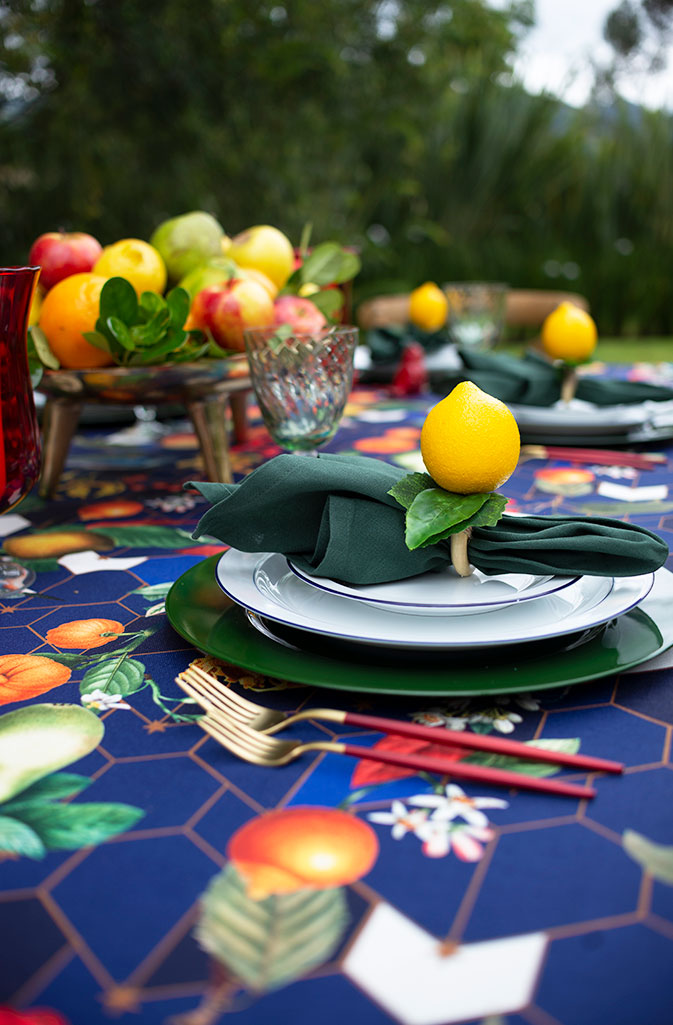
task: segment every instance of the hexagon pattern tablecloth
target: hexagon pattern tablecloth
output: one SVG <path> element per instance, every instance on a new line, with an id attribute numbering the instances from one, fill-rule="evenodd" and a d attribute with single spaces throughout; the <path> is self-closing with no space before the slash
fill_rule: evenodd
<path id="1" fill-rule="evenodd" d="M 50 1007 L 72 1025 L 118 1022 L 265 1025 L 270 1022 L 426 1025 L 663 1025 L 673 1015 L 673 845 L 671 735 L 673 724 L 673 659 L 669 652 L 628 673 L 569 688 L 490 699 L 393 699 L 304 687 L 200 658 L 202 663 L 239 692 L 282 710 L 327 706 L 398 716 L 434 725 L 548 743 L 625 762 L 624 777 L 596 777 L 597 797 L 591 803 L 464 784 L 320 752 L 273 771 L 238 761 L 201 731 L 173 678 L 199 655 L 167 622 L 163 603 L 171 582 L 223 546 L 189 536 L 206 504 L 181 484 L 200 474 L 196 445 L 186 423 L 174 422 L 150 438 L 145 427 L 89 428 L 78 436 L 54 501 L 32 497 L 0 520 L 0 848 L 1 1012 Z M 504 489 L 513 511 L 626 517 L 672 540 L 673 508 L 668 465 L 651 471 L 535 459 L 522 461 Z M 341 429 L 327 450 L 365 454 L 417 469 L 419 431 L 431 397 L 400 398 L 362 387 L 353 392 Z M 253 408 L 249 440 L 232 451 L 236 475 L 242 475 L 276 453 Z M 293 728 L 301 738 L 355 737 L 356 743 L 411 749 L 409 742 L 315 721 Z M 654 498 L 640 488 L 661 485 Z"/>

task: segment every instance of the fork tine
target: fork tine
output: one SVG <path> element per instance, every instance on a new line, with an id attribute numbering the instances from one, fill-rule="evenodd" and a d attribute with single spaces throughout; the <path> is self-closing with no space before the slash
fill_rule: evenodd
<path id="1" fill-rule="evenodd" d="M 213 675 L 208 673 L 199 666 L 193 664 L 188 667 L 187 672 L 195 676 L 205 685 L 212 687 L 216 687 L 218 694 L 225 695 L 228 702 L 246 712 L 253 714 L 257 714 L 260 709 L 258 705 L 244 698 L 228 687 L 224 687 L 220 686 L 219 682 Z"/>
<path id="2" fill-rule="evenodd" d="M 203 693 L 210 705 L 219 707 L 229 715 L 244 723 L 250 722 L 260 710 L 251 711 L 254 706 L 250 705 L 250 710 L 245 708 L 232 698 L 233 692 L 228 688 L 221 687 L 214 678 L 207 678 L 195 677 L 190 668 L 179 676 L 189 682 L 195 690 Z"/>
<path id="3" fill-rule="evenodd" d="M 233 722 L 227 717 L 221 714 L 210 711 L 205 718 L 207 723 L 212 724 L 218 728 L 222 734 L 239 743 L 259 756 L 272 756 L 279 750 L 278 743 L 265 735 L 245 727 L 243 724 Z"/>
<path id="4" fill-rule="evenodd" d="M 228 715 L 244 723 L 248 722 L 251 718 L 251 714 L 238 707 L 238 705 L 228 700 L 226 696 L 226 689 L 213 687 L 211 684 L 194 678 L 188 670 L 181 674 L 181 678 L 190 683 L 195 691 L 202 694 L 210 706 L 219 708 Z"/>

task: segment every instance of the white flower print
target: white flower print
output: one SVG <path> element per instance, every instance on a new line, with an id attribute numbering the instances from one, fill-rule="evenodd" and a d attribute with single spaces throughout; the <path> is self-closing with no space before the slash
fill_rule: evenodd
<path id="1" fill-rule="evenodd" d="M 469 797 L 458 784 L 447 784 L 444 794 L 431 794 L 417 795 L 408 799 L 408 803 L 416 807 L 432 809 L 431 820 L 436 821 L 448 822 L 459 817 L 472 826 L 479 828 L 486 828 L 490 822 L 481 809 L 486 808 L 508 808 L 508 802 L 500 798 L 484 797 Z"/>
<path id="2" fill-rule="evenodd" d="M 86 708 L 102 711 L 106 711 L 112 709 L 129 709 L 132 707 L 122 700 L 122 694 L 110 694 L 98 689 L 81 696 L 81 702 Z"/>
<path id="3" fill-rule="evenodd" d="M 419 835 L 418 830 L 428 818 L 429 812 L 425 811 L 410 811 L 400 800 L 394 800 L 389 812 L 373 812 L 368 815 L 369 820 L 382 825 L 392 825 L 392 838 L 398 840 L 409 832 Z"/>

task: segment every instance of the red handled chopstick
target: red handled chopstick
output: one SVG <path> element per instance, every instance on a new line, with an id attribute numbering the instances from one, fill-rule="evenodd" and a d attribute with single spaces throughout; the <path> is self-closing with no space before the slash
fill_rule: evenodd
<path id="1" fill-rule="evenodd" d="M 667 463 L 667 456 L 662 453 L 644 453 L 622 452 L 603 449 L 568 448 L 538 445 L 525 445 L 520 448 L 524 460 L 533 458 L 548 459 L 558 459 L 582 463 L 605 465 L 628 466 L 639 469 L 650 470 L 657 466 Z"/>
<path id="2" fill-rule="evenodd" d="M 348 712 L 333 712 L 328 719 L 376 731 L 426 741 L 433 744 L 482 751 L 539 762 L 565 766 L 581 771 L 621 773 L 624 767 L 622 763 L 590 756 L 550 750 L 501 737 L 448 730 L 441 727 L 434 727 Z M 314 718 L 324 719 L 323 709 L 316 709 Z"/>

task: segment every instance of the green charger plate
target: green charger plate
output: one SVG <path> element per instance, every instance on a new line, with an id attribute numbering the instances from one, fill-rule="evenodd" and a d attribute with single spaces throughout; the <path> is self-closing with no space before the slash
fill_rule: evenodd
<path id="1" fill-rule="evenodd" d="M 173 585 L 166 598 L 166 611 L 171 625 L 187 641 L 202 652 L 253 672 L 297 682 L 352 692 L 432 696 L 442 695 L 473 696 L 537 690 L 575 684 L 621 672 L 640 664 L 673 645 L 673 617 L 669 616 L 673 593 L 673 574 L 663 568 L 657 572 L 653 589 L 640 606 L 595 631 L 549 641 L 478 650 L 458 658 L 452 650 L 440 655 L 393 650 L 389 653 L 369 645 L 321 642 L 321 654 L 312 649 L 293 650 L 261 634 L 249 623 L 245 610 L 231 601 L 220 589 L 214 577 L 219 554 L 204 560 L 183 574 Z M 295 630 L 282 634 L 297 643 L 310 643 L 311 635 Z"/>

